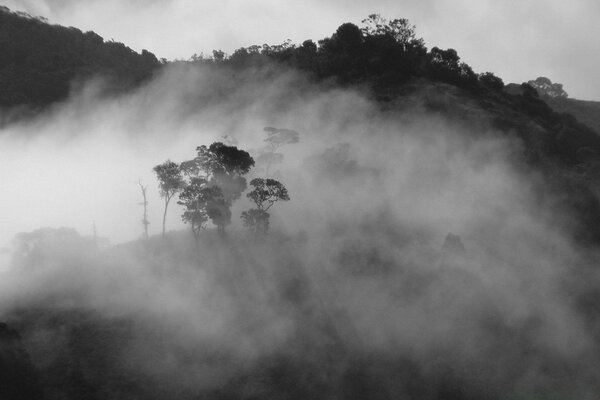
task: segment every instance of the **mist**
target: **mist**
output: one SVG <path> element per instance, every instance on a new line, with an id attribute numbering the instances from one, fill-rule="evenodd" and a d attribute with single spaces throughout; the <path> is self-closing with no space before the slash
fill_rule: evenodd
<path id="1" fill-rule="evenodd" d="M 578 301 L 599 287 L 598 274 L 591 273 L 595 253 L 570 239 L 574 222 L 555 205 L 558 195 L 523 161 L 521 143 L 479 122 L 475 128 L 426 111 L 415 94 L 413 103 L 385 112 L 364 91 L 315 85 L 296 72 L 274 69 L 239 72 L 176 62 L 143 87 L 117 98 L 104 95 L 100 79 L 74 89 L 71 98 L 34 119 L 3 127 L 0 137 L 2 207 L 0 241 L 7 250 L 3 260 L 0 314 L 25 324 L 13 311 L 47 309 L 59 314 L 86 311 L 115 329 L 125 329 L 130 336 L 117 350 L 126 370 L 159 381 L 165 393 L 191 397 L 220 388 L 242 373 L 251 377 L 264 360 L 282 354 L 309 368 L 307 379 L 323 397 L 351 384 L 382 388 L 382 396 L 417 393 L 424 398 L 439 398 L 450 384 L 457 392 L 495 398 L 557 394 L 591 400 L 598 392 L 598 326 Z M 255 156 L 264 145 L 265 126 L 285 127 L 300 132 L 300 142 L 283 147 L 284 159 L 272 172 L 287 186 L 292 200 L 273 207 L 270 237 L 260 242 L 245 233 L 238 215 L 251 204 L 244 197 L 234 204 L 229 236 L 221 239 L 211 228 L 202 233 L 197 249 L 188 227 L 181 222 L 181 207 L 170 205 L 167 240 L 143 239 L 140 183 L 148 186 L 150 234 L 159 235 L 163 208 L 152 167 L 168 159 L 178 162 L 194 158 L 196 146 L 227 140 Z M 23 338 L 35 363 L 51 366 L 57 356 L 42 349 L 50 342 L 64 339 L 56 332 L 41 327 Z M 42 227 L 73 227 L 41 237 L 35 253 L 12 239 L 20 232 L 33 232 Z M 90 244 L 94 225 L 98 236 L 108 238 L 114 246 L 99 248 Z M 237 382 L 232 390 L 247 395 L 256 389 Z M 461 245 L 453 246 L 449 234 L 458 236 Z M 258 166 L 247 177 L 262 176 Z"/>

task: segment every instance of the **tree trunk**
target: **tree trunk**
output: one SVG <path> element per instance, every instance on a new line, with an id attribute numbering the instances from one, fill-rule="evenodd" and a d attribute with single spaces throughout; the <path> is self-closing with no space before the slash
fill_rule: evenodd
<path id="1" fill-rule="evenodd" d="M 163 216 L 162 231 L 162 236 L 163 240 L 165 238 L 166 226 L 166 219 L 168 207 L 170 199 L 170 197 L 166 197 L 165 200 L 165 208 Z"/>

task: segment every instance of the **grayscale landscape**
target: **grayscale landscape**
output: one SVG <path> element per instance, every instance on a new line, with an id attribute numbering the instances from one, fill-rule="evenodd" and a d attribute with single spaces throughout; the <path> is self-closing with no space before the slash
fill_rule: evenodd
<path id="1" fill-rule="evenodd" d="M 408 399 L 453 400 L 599 399 L 600 387 L 600 89 L 594 66 L 600 50 L 590 42 L 587 53 L 556 62 L 539 51 L 548 22 L 567 30 L 597 29 L 591 16 L 600 11 L 590 0 L 571 7 L 543 1 L 524 2 L 541 8 L 528 24 L 530 36 L 515 37 L 519 18 L 502 31 L 491 29 L 526 7 L 459 1 L 453 15 L 444 1 L 406 2 L 405 9 L 377 0 L 365 12 L 362 5 L 333 1 L 313 5 L 313 16 L 297 11 L 298 24 L 288 20 L 281 5 L 185 5 L 183 1 L 13 1 L 0 8 L 0 400 Z M 462 30 L 440 31 L 467 9 Z M 575 33 L 570 31 L 555 46 L 563 50 Z M 489 37 L 483 35 L 483 21 L 489 21 Z M 430 42 L 430 38 L 449 41 L 452 45 Z"/>

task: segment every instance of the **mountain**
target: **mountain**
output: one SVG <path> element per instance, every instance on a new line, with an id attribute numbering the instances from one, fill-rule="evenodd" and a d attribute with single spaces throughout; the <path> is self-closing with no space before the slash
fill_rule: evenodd
<path id="1" fill-rule="evenodd" d="M 95 76 L 101 76 L 112 82 L 112 90 L 123 91 L 136 86 L 149 79 L 160 64 L 153 54 L 145 50 L 138 54 L 121 43 L 105 40 L 92 31 L 83 33 L 79 29 L 48 24 L 44 19 L 33 17 L 25 13 L 13 12 L 4 6 L 0 8 L 0 107 L 5 108 L 20 106 L 39 108 L 67 98 L 73 85 Z"/>

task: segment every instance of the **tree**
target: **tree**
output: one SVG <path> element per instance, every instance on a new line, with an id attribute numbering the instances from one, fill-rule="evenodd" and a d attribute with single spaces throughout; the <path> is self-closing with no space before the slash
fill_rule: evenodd
<path id="1" fill-rule="evenodd" d="M 567 98 L 568 96 L 567 92 L 563 90 L 563 85 L 559 83 L 554 83 L 549 79 L 545 77 L 539 77 L 535 80 L 531 80 L 526 82 L 531 86 L 538 91 L 539 94 L 554 98 Z"/>
<path id="2" fill-rule="evenodd" d="M 190 224 L 197 245 L 199 236 L 201 230 L 205 229 L 205 225 L 209 218 L 213 218 L 223 200 L 221 188 L 208 186 L 206 179 L 199 177 L 192 177 L 188 185 L 184 188 L 180 194 L 178 203 L 184 207 L 184 211 L 182 215 L 183 222 Z"/>
<path id="3" fill-rule="evenodd" d="M 399 19 L 394 19 L 389 22 L 378 14 L 371 14 L 365 19 L 361 21 L 365 26 L 361 30 L 364 36 L 390 36 L 406 50 L 410 47 L 423 47 L 424 43 L 422 38 L 416 38 L 415 29 L 415 25 L 410 25 L 408 19 L 403 18 Z"/>
<path id="4" fill-rule="evenodd" d="M 251 209 L 243 212 L 241 216 L 244 225 L 255 234 L 266 234 L 269 228 L 269 221 L 270 215 L 268 211 L 276 201 L 290 201 L 288 191 L 282 183 L 274 179 L 268 178 L 255 178 L 249 184 L 255 188 L 246 195 L 256 204 L 256 208 Z"/>
<path id="5" fill-rule="evenodd" d="M 251 167 L 255 164 L 254 159 L 250 156 L 248 152 L 239 149 L 235 146 L 230 146 L 226 145 L 221 142 L 215 142 L 208 147 L 204 146 L 197 147 L 198 157 L 196 158 L 200 171 L 203 171 L 208 178 L 208 185 L 212 187 L 219 187 L 222 194 L 222 201 L 215 204 L 210 217 L 212 222 L 217 226 L 220 233 L 224 235 L 226 225 L 230 224 L 231 220 L 231 207 L 234 201 L 240 198 L 242 193 L 247 188 L 246 179 L 242 176 L 248 173 Z"/>
<path id="6" fill-rule="evenodd" d="M 153 169 L 157 176 L 159 183 L 160 194 L 165 200 L 165 204 L 162 227 L 162 236 L 164 239 L 166 227 L 166 219 L 169 202 L 173 196 L 184 188 L 185 183 L 182 176 L 182 172 L 180 166 L 176 163 L 168 160 L 161 164 L 157 165 Z"/>
<path id="7" fill-rule="evenodd" d="M 470 66 L 463 62 L 461 62 L 456 50 L 452 49 L 443 50 L 437 47 L 433 47 L 427 55 L 429 64 L 429 72 L 432 78 L 460 86 L 468 86 L 477 82 L 477 76 L 473 71 Z"/>
<path id="8" fill-rule="evenodd" d="M 499 91 L 504 88 L 504 84 L 501 78 L 497 77 L 491 72 L 486 72 L 478 75 L 478 79 L 481 84 L 486 87 L 493 90 Z"/>
<path id="9" fill-rule="evenodd" d="M 138 183 L 140 187 L 142 194 L 143 198 L 143 202 L 142 202 L 138 204 L 143 205 L 143 216 L 142 223 L 144 227 L 144 233 L 143 238 L 146 239 L 148 238 L 148 226 L 150 223 L 148 219 L 147 212 L 147 206 L 148 204 L 146 191 L 147 189 L 147 185 L 145 186 L 141 183 L 141 179 Z M 96 241 L 96 237 L 95 222 L 94 224 L 94 235 Z"/>
<path id="10" fill-rule="evenodd" d="M 299 142 L 299 133 L 293 130 L 282 128 L 266 127 L 263 129 L 266 133 L 268 137 L 264 140 L 267 144 L 266 148 L 261 151 L 256 161 L 257 164 L 265 165 L 265 176 L 269 177 L 269 170 L 272 164 L 282 163 L 283 158 L 283 154 L 276 152 L 280 147 L 286 144 L 291 144 Z"/>
<path id="11" fill-rule="evenodd" d="M 206 214 L 217 227 L 221 234 L 225 234 L 225 226 L 231 222 L 231 207 L 233 202 L 241 197 L 242 192 L 247 188 L 246 179 L 242 176 L 247 173 L 254 164 L 254 159 L 245 151 L 239 149 L 235 146 L 226 145 L 221 142 L 215 142 L 209 146 L 203 145 L 197 147 L 197 156 L 192 160 L 183 162 L 180 167 L 181 171 L 190 181 L 195 181 L 197 186 L 202 181 L 202 188 L 218 188 L 220 195 L 212 199 L 208 205 L 210 211 Z M 196 187 L 195 192 L 200 190 Z"/>

